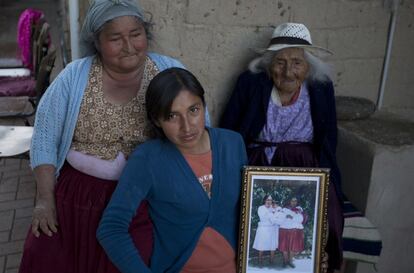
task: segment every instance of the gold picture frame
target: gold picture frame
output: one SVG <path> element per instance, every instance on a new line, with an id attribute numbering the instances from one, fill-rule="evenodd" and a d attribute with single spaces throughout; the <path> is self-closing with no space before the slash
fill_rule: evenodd
<path id="1" fill-rule="evenodd" d="M 323 262 L 324 258 L 324 249 L 327 239 L 327 207 L 329 176 L 329 169 L 317 168 L 290 168 L 248 166 L 244 167 L 240 225 L 238 263 L 238 273 L 281 272 L 289 273 L 300 272 L 319 273 L 324 272 Z"/>

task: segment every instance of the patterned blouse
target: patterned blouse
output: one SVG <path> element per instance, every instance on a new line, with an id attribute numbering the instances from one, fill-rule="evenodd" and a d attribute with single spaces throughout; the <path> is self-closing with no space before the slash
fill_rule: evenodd
<path id="1" fill-rule="evenodd" d="M 268 106 L 266 123 L 261 132 L 257 140 L 260 142 L 266 142 L 277 143 L 293 141 L 298 142 L 305 142 L 312 143 L 313 139 L 313 125 L 311 115 L 309 96 L 308 90 L 305 82 L 301 87 L 299 96 L 296 102 L 291 105 L 285 106 L 281 106 L 280 103 L 276 104 L 271 97 Z M 276 146 L 271 147 L 266 147 L 265 150 L 266 156 L 269 162 L 270 162 L 276 150 Z M 277 92 L 275 88 L 272 92 Z"/>
<path id="2" fill-rule="evenodd" d="M 126 104 L 114 104 L 107 101 L 104 97 L 102 79 L 102 64 L 98 58 L 94 59 L 89 75 L 88 84 L 83 97 L 71 147 L 71 149 L 81 152 L 85 154 L 93 155 L 101 159 L 110 160 L 114 160 L 120 151 L 127 157 L 137 145 L 142 143 L 151 137 L 151 131 L 146 117 L 145 94 L 150 81 L 159 72 L 158 69 L 151 59 L 147 57 L 140 88 L 134 98 Z"/>

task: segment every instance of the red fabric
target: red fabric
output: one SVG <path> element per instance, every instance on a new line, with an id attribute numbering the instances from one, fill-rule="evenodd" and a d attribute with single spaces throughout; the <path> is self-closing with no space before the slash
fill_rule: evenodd
<path id="1" fill-rule="evenodd" d="M 33 77 L 27 76 L 25 77 L 0 77 L 0 97 L 19 96 L 27 96 L 31 97 L 36 96 L 35 85 L 36 87 L 36 82 Z"/>
<path id="2" fill-rule="evenodd" d="M 196 247 L 193 252 L 192 255 L 182 269 L 180 273 L 234 273 L 236 272 L 236 254 L 231 246 L 223 236 L 211 227 L 206 227 L 201 235 Z"/>
<path id="3" fill-rule="evenodd" d="M 111 263 L 96 239 L 96 231 L 103 212 L 118 182 L 99 179 L 82 173 L 72 168 L 69 164 L 65 164 L 58 179 L 55 191 L 59 226 L 58 233 L 50 237 L 42 234 L 39 238 L 34 237 L 29 229 L 19 273 L 119 273 L 115 266 Z M 137 210 L 137 214 L 130 226 L 130 233 L 144 261 L 148 264 L 152 250 L 152 224 L 149 218 L 147 204 L 146 202 Z"/>
<path id="4" fill-rule="evenodd" d="M 194 174 L 195 174 L 203 188 L 211 199 L 211 187 L 213 179 L 212 174 L 212 155 L 210 150 L 209 152 L 202 154 L 183 154 L 187 162 L 190 166 Z"/>
<path id="5" fill-rule="evenodd" d="M 304 230 L 302 229 L 286 229 L 280 228 L 279 231 L 279 250 L 283 252 L 288 252 L 288 251 L 300 253 L 304 250 Z"/>

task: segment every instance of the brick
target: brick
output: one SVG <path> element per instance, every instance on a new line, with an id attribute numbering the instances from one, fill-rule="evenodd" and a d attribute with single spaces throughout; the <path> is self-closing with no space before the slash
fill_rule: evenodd
<path id="1" fill-rule="evenodd" d="M 383 1 L 329 1 L 326 4 L 327 10 L 324 14 L 325 20 L 324 24 L 328 25 L 330 28 L 343 27 L 371 26 L 384 28 L 388 26 L 389 11 L 383 7 Z M 310 17 L 315 14 L 309 13 Z M 379 18 L 383 18 L 380 21 Z"/>
<path id="2" fill-rule="evenodd" d="M 16 200 L 12 201 L 0 202 L 0 212 L 3 211 L 14 209 L 23 208 L 29 207 L 34 205 L 34 200 L 32 199 L 24 199 L 20 200 Z"/>
<path id="3" fill-rule="evenodd" d="M 20 240 L 22 241 L 17 241 L 0 244 L 0 256 L 11 254 L 13 254 L 20 253 L 23 249 L 24 244 L 24 240 Z"/>
<path id="4" fill-rule="evenodd" d="M 11 229 L 14 217 L 14 212 L 13 210 L 10 210 L 6 211 L 0 211 L 0 231 L 6 231 Z"/>
<path id="5" fill-rule="evenodd" d="M 9 231 L 2 231 L 4 232 L 0 232 L 0 243 L 6 242 L 9 241 L 9 237 L 10 233 Z"/>
<path id="6" fill-rule="evenodd" d="M 30 165 L 30 161 L 26 159 L 22 159 L 24 160 L 21 160 L 21 169 L 31 169 Z"/>
<path id="7" fill-rule="evenodd" d="M 218 26 L 213 33 L 213 38 L 211 44 L 209 47 L 208 57 L 218 60 L 222 63 L 227 62 L 225 65 L 230 67 L 230 71 L 240 67 L 232 62 L 235 56 L 238 60 L 238 62 L 242 61 L 249 57 L 254 51 L 250 49 L 266 47 L 273 31 L 273 28 L 269 27 L 260 28 L 258 27 L 238 27 Z M 215 73 L 215 69 L 210 65 L 210 73 Z M 228 77 L 223 77 L 223 71 L 220 71 L 220 78 L 224 79 Z M 223 54 L 227 57 L 223 58 Z M 207 57 L 203 56 L 203 60 Z M 210 82 L 215 84 L 215 81 Z"/>
<path id="8" fill-rule="evenodd" d="M 351 83 L 357 85 L 372 84 L 376 84 L 380 81 L 383 59 L 379 58 L 374 58 L 370 59 L 346 59 L 330 62 L 334 65 L 336 74 L 335 83 Z"/>
<path id="9" fill-rule="evenodd" d="M 246 26 L 268 26 L 275 25 L 287 21 L 291 18 L 291 13 L 290 2 L 281 0 L 277 1 L 271 0 L 247 1 L 220 1 L 222 0 L 204 1 L 199 0 L 195 1 L 190 1 L 186 15 L 186 22 L 193 24 L 213 25 Z"/>
<path id="10" fill-rule="evenodd" d="M 412 91 L 412 83 L 408 84 L 400 83 L 392 83 L 393 88 L 390 91 L 390 87 L 386 88 L 385 92 L 384 93 L 384 106 L 392 107 L 396 108 L 400 110 L 407 110 L 412 109 L 412 105 L 414 100 L 414 95 Z M 398 96 L 395 96 L 394 91 L 398 89 Z M 409 117 L 412 118 L 412 114 L 409 115 Z M 387 86 L 389 86 L 388 83 Z"/>
<path id="11" fill-rule="evenodd" d="M 31 169 L 17 169 L 19 170 L 14 170 L 8 171 L 3 173 L 3 179 L 6 178 L 13 177 L 24 176 L 31 175 L 33 174 Z"/>
<path id="12" fill-rule="evenodd" d="M 27 234 L 28 231 L 31 224 L 32 219 L 31 217 L 28 217 L 24 218 L 16 219 L 14 222 L 13 231 L 12 229 L 11 239 L 12 241 L 19 240 L 23 240 L 26 238 Z"/>
<path id="13" fill-rule="evenodd" d="M 17 191 L 18 183 L 18 177 L 12 177 L 14 178 L 9 178 L 1 179 L 0 184 L 0 193 L 13 192 Z"/>
<path id="14" fill-rule="evenodd" d="M 379 83 L 373 84 L 368 84 L 360 85 L 349 83 L 342 83 L 344 84 L 339 84 L 335 86 L 335 90 L 337 95 L 342 95 L 359 97 L 363 97 L 368 99 L 374 102 L 376 102 L 379 85 Z"/>
<path id="15" fill-rule="evenodd" d="M 36 188 L 34 183 L 23 183 L 19 184 L 19 185 L 16 199 L 21 199 L 34 198 L 36 193 Z"/>
<path id="16" fill-rule="evenodd" d="M 7 257 L 3 256 L 0 256 L 0 269 L 2 273 L 3 271 L 3 270 L 5 267 L 5 258 Z"/>
<path id="17" fill-rule="evenodd" d="M 19 254 L 15 254 L 7 255 L 6 269 L 14 269 L 19 267 L 22 255 L 21 253 L 17 253 Z"/>
<path id="18" fill-rule="evenodd" d="M 0 201 L 8 201 L 15 200 L 16 194 L 15 192 L 9 192 L 7 193 L 0 193 Z"/>
<path id="19" fill-rule="evenodd" d="M 6 158 L 5 161 L 5 166 L 9 166 L 18 165 L 20 166 L 20 163 L 21 159 Z"/>
<path id="20" fill-rule="evenodd" d="M 378 58 L 383 58 L 385 50 L 387 32 L 387 28 L 365 27 L 360 27 L 356 28 L 334 29 L 329 31 L 328 40 L 328 47 L 335 53 L 334 57 L 340 59 L 351 58 L 355 59 L 359 58 L 363 59 Z"/>
<path id="21" fill-rule="evenodd" d="M 33 175 L 33 173 L 32 173 L 28 175 L 23 175 L 19 177 L 19 182 L 20 184 L 27 183 L 35 183 L 35 179 Z"/>
<path id="22" fill-rule="evenodd" d="M 202 1 L 204 0 L 194 0 L 189 2 L 189 4 L 185 18 L 186 22 L 192 24 L 196 24 L 211 25 L 217 24 L 219 19 L 219 14 L 221 7 L 221 0 Z"/>
<path id="23" fill-rule="evenodd" d="M 29 206 L 31 207 L 24 208 L 20 208 L 15 210 L 15 219 L 27 217 L 31 217 L 33 212 L 33 206 Z"/>
<path id="24" fill-rule="evenodd" d="M 5 165 L 0 167 L 0 172 L 4 174 L 4 173 L 16 171 L 20 170 L 20 163 L 18 163 L 19 164 Z"/>

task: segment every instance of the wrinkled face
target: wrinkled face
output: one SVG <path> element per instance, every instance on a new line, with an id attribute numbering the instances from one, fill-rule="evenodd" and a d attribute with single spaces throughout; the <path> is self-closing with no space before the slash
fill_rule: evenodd
<path id="1" fill-rule="evenodd" d="M 201 98 L 186 90 L 182 90 L 173 101 L 169 115 L 167 119 L 159 118 L 157 124 L 162 129 L 166 137 L 183 153 L 197 154 L 203 147 L 203 140 L 204 134 L 207 134 L 205 130 L 205 124 L 204 107 Z"/>
<path id="2" fill-rule="evenodd" d="M 145 61 L 148 43 L 145 30 L 143 25 L 133 16 L 122 16 L 112 20 L 105 24 L 99 35 L 99 39 L 97 47 L 100 53 L 103 65 L 112 70 L 119 73 L 126 73 L 131 72 L 139 68 Z"/>
<path id="3" fill-rule="evenodd" d="M 299 90 L 301 85 L 304 81 L 307 75 L 309 70 L 309 66 L 304 56 L 304 50 L 300 48 L 286 48 L 277 52 L 272 61 L 271 65 L 270 70 L 272 77 L 273 82 L 278 91 L 285 93 L 293 93 Z"/>

